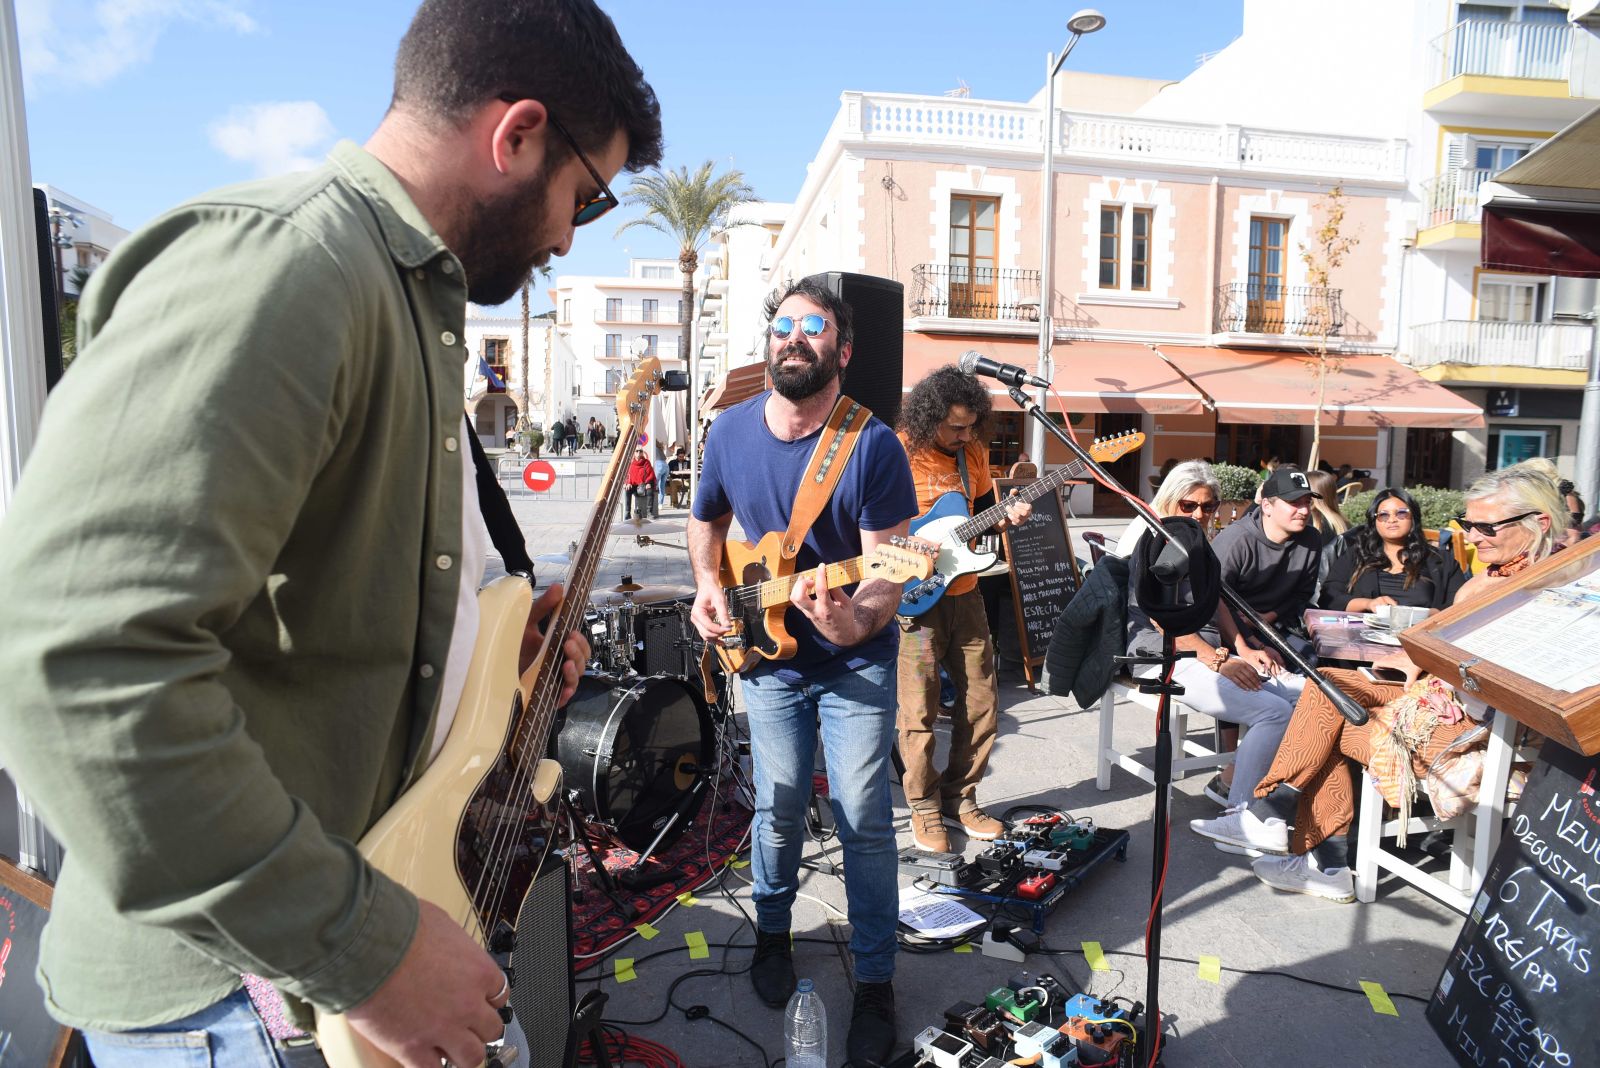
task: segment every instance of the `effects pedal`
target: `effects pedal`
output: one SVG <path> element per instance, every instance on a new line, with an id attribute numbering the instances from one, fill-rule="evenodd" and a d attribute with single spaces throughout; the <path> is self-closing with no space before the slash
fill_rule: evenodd
<path id="1" fill-rule="evenodd" d="M 1069 855 L 1063 851 L 1036 849 L 1025 853 L 1023 859 L 1025 866 L 1055 872 L 1059 871 L 1070 863 Z"/>
<path id="2" fill-rule="evenodd" d="M 1056 885 L 1057 879 L 1054 874 L 1047 872 L 1035 872 L 1018 883 L 1016 890 L 1017 897 L 1028 900 L 1039 900 L 1046 896 Z"/>
<path id="3" fill-rule="evenodd" d="M 990 877 L 1002 877 L 1008 875 L 1021 864 L 1021 855 L 1012 845 L 1005 843 L 995 843 L 979 853 L 976 859 L 977 866 L 984 875 Z"/>
<path id="4" fill-rule="evenodd" d="M 1089 850 L 1094 842 L 1095 834 L 1092 827 L 1081 823 L 1059 825 L 1051 830 L 1050 838 L 1053 848 L 1079 851 Z"/>
<path id="5" fill-rule="evenodd" d="M 912 847 L 902 850 L 898 855 L 898 862 L 901 869 L 911 875 L 925 879 L 938 885 L 955 886 L 964 885 L 970 867 L 959 853 L 933 853 Z"/>
<path id="6" fill-rule="evenodd" d="M 914 1051 L 923 1062 L 936 1068 L 962 1068 L 963 1058 L 974 1050 L 972 1044 L 936 1027 L 929 1027 L 914 1039 Z"/>

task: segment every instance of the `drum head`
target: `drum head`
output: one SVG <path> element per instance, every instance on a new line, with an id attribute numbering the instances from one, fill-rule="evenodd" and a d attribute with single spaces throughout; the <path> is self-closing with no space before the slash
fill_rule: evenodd
<path id="1" fill-rule="evenodd" d="M 679 836 L 695 815 L 705 792 L 693 790 L 700 776 L 712 773 L 713 741 L 710 719 L 700 694 L 678 678 L 648 678 L 622 683 L 599 675 L 582 679 L 556 740 L 556 755 L 587 812 L 610 830 L 619 842 L 637 852 L 645 850 L 676 813 L 681 813 L 660 845 L 664 848 Z"/>

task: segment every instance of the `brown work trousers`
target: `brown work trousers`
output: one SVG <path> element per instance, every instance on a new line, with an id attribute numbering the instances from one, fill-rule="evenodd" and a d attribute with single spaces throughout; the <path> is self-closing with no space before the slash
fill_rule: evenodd
<path id="1" fill-rule="evenodd" d="M 974 796 L 996 738 L 998 707 L 993 648 L 982 597 L 975 589 L 959 595 L 946 595 L 925 614 L 910 620 L 902 616 L 897 675 L 899 747 L 905 766 L 903 789 L 910 808 L 928 808 L 939 804 L 952 812 Z M 951 744 L 946 769 L 941 773 L 934 768 L 935 742 L 933 728 L 940 711 L 939 666 L 944 666 L 956 689 L 956 701 L 951 716 Z"/>
<path id="2" fill-rule="evenodd" d="M 1372 754 L 1372 730 L 1383 729 L 1375 718 L 1360 726 L 1350 724 L 1316 686 L 1308 684 L 1301 694 L 1272 765 L 1254 793 L 1263 798 L 1282 782 L 1301 790 L 1290 846 L 1291 853 L 1304 854 L 1331 835 L 1348 834 L 1357 801 L 1346 758 L 1368 765 Z M 1376 683 L 1348 669 L 1319 669 L 1320 674 L 1369 711 L 1404 694 L 1405 686 L 1394 683 Z M 1411 758 L 1412 769 L 1420 779 L 1443 750 L 1476 724 L 1466 718 L 1454 724 L 1440 724 Z"/>

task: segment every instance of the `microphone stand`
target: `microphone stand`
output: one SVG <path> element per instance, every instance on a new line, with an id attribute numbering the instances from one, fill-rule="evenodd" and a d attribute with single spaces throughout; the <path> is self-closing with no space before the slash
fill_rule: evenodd
<path id="1" fill-rule="evenodd" d="M 1226 583 L 1221 583 L 1221 597 L 1236 614 L 1248 622 L 1263 641 L 1277 652 L 1297 673 L 1302 674 L 1323 693 L 1346 720 L 1355 725 L 1364 724 L 1368 718 L 1367 711 L 1322 676 Z M 1108 472 L 1063 429 L 1055 424 L 1026 393 L 1015 385 L 1007 390 L 1015 402 L 1076 456 L 1107 487 L 1126 491 Z M 1124 494 L 1134 507 L 1139 518 L 1143 519 L 1154 535 L 1169 543 L 1174 541 L 1149 506 L 1134 494 Z"/>
<path id="2" fill-rule="evenodd" d="M 1121 656 L 1114 659 L 1120 664 L 1159 664 L 1159 678 L 1140 682 L 1140 692 L 1159 694 L 1154 774 L 1155 804 L 1150 917 L 1146 944 L 1147 964 L 1146 1022 L 1137 1048 L 1149 1051 L 1146 1068 L 1158 1068 L 1163 1028 L 1159 1002 L 1159 981 L 1164 884 L 1169 858 L 1169 801 L 1173 747 L 1170 712 L 1171 698 L 1185 691 L 1171 679 L 1176 660 L 1194 654 L 1177 651 L 1174 634 L 1164 633 L 1161 657 Z M 1221 597 L 1300 673 L 1317 686 L 1350 722 L 1361 725 L 1368 718 L 1365 710 L 1317 672 L 1269 625 L 1224 582 Z M 1019 386 L 1010 385 L 1008 391 L 1015 402 L 1084 463 L 1107 487 L 1122 488 L 1063 428 L 1057 426 Z M 1174 540 L 1150 507 L 1133 494 L 1126 495 L 1154 535 L 1173 545 Z M 1174 586 L 1165 590 L 1169 599 L 1177 596 Z"/>

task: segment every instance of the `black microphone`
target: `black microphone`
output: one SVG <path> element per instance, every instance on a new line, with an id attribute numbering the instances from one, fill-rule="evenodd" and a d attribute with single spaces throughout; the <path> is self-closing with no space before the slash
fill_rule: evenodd
<path id="1" fill-rule="evenodd" d="M 1015 365 L 997 362 L 981 355 L 975 351 L 967 351 L 958 359 L 958 367 L 964 374 L 991 377 L 1013 387 L 1030 386 L 1051 389 L 1051 383 L 1035 375 L 1029 373 L 1025 368 Z"/>

